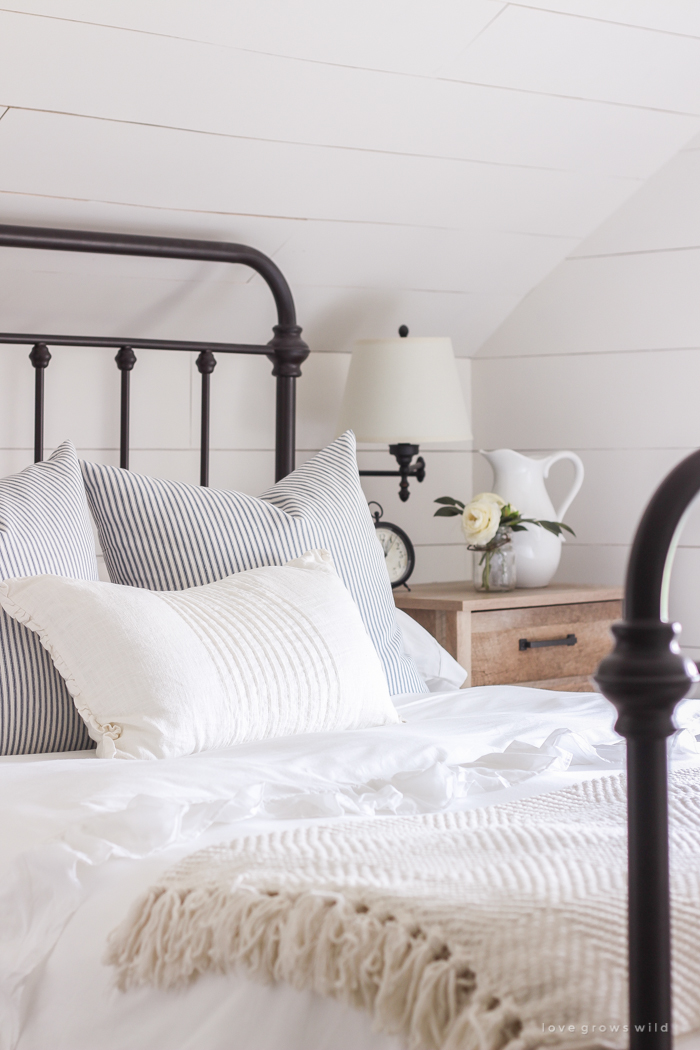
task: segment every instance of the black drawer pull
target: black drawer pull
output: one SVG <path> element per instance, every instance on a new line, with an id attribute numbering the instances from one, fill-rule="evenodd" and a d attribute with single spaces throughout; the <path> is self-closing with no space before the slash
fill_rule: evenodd
<path id="1" fill-rule="evenodd" d="M 519 639 L 519 651 L 525 651 L 532 648 L 538 648 L 556 646 L 572 646 L 578 643 L 575 634 L 569 634 L 564 638 L 548 640 L 537 640 L 531 641 L 525 638 Z"/>

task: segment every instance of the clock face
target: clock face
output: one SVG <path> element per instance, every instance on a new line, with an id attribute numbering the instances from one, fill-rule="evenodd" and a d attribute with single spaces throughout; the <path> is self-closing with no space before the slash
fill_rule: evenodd
<path id="1" fill-rule="evenodd" d="M 413 569 L 414 561 L 414 553 L 408 537 L 394 526 L 380 523 L 376 528 L 376 534 L 384 553 L 386 566 L 392 586 L 397 586 L 404 582 L 410 575 Z"/>

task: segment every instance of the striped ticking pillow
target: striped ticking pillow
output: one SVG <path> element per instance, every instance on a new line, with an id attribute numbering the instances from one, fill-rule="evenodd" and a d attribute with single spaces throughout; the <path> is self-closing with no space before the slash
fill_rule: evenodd
<path id="1" fill-rule="evenodd" d="M 73 444 L 65 441 L 46 462 L 35 464 L 14 475 L 0 479 L 0 578 L 5 579 L 49 574 L 86 580 L 98 580 L 94 540 L 78 461 Z M 0 610 L 0 755 L 29 754 L 87 749 L 94 746 L 65 686 L 37 635 Z"/>
<path id="2" fill-rule="evenodd" d="M 89 505 L 95 518 L 106 565 L 112 582 L 157 590 L 180 590 L 217 581 L 237 572 L 270 565 L 282 565 L 312 549 L 326 549 L 331 553 L 337 572 L 356 602 L 367 631 L 380 658 L 391 694 L 425 692 L 425 687 L 409 656 L 404 654 L 394 614 L 394 602 L 382 552 L 359 480 L 353 432 L 347 432 L 293 473 L 259 497 L 145 477 L 122 469 L 85 462 L 81 463 Z"/>

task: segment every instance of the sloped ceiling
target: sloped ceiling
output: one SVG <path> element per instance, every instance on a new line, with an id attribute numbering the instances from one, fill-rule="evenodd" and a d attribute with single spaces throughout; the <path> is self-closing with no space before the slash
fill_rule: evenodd
<path id="1" fill-rule="evenodd" d="M 217 0 L 17 0 L 0 15 L 0 221 L 207 237 L 248 242 L 273 255 L 292 283 L 306 337 L 315 350 L 346 351 L 355 337 L 392 334 L 404 322 L 416 334 L 451 334 L 458 354 L 471 356 L 532 288 L 700 130 L 700 5 L 694 0 L 550 0 L 542 4 L 493 0 Z M 212 267 L 139 260 L 92 260 L 0 251 L 0 327 L 259 341 L 263 294 L 258 279 Z"/>

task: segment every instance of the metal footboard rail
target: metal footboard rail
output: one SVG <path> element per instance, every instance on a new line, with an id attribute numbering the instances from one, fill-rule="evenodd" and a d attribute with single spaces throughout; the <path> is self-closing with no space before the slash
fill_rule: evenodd
<path id="1" fill-rule="evenodd" d="M 630 1050 L 670 1050 L 672 1043 L 671 1018 L 671 959 L 667 774 L 667 739 L 673 732 L 672 714 L 677 703 L 687 694 L 698 673 L 693 663 L 682 656 L 676 640 L 678 625 L 668 623 L 668 594 L 673 558 L 687 510 L 700 490 L 700 450 L 683 459 L 664 479 L 645 510 L 634 540 L 627 569 L 624 620 L 611 628 L 617 643 L 612 653 L 601 662 L 595 678 L 602 692 L 618 709 L 617 730 L 627 741 L 628 812 L 629 962 Z"/>
<path id="2" fill-rule="evenodd" d="M 130 376 L 137 360 L 135 349 L 173 350 L 198 353 L 196 363 L 202 378 L 201 406 L 200 484 L 207 485 L 209 480 L 210 380 L 216 364 L 216 353 L 266 355 L 273 364 L 272 373 L 276 380 L 275 481 L 294 470 L 296 431 L 296 380 L 301 374 L 301 365 L 310 352 L 302 338 L 291 291 L 285 277 L 273 261 L 257 249 L 233 243 L 4 225 L 0 225 L 0 246 L 51 250 L 215 261 L 246 265 L 260 274 L 270 289 L 276 305 L 278 322 L 273 328 L 273 338 L 266 344 L 248 344 L 15 333 L 0 333 L 0 343 L 33 346 L 29 356 L 35 370 L 34 461 L 43 459 L 44 433 L 44 376 L 51 359 L 50 346 L 78 346 L 119 349 L 115 360 L 121 375 L 120 424 L 120 467 L 129 466 Z"/>

